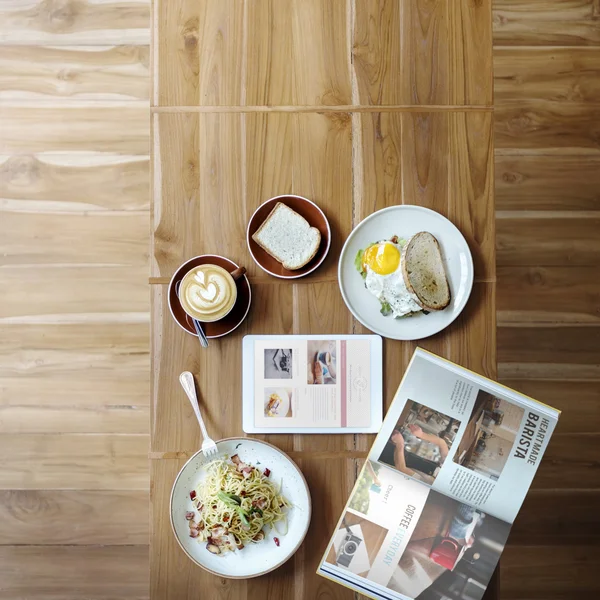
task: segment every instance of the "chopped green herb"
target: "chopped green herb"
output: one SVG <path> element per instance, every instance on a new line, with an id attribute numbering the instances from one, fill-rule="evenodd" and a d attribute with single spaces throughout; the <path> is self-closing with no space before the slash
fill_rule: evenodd
<path id="1" fill-rule="evenodd" d="M 385 302 L 381 302 L 381 309 L 380 311 L 383 316 L 387 316 L 391 314 L 392 313 L 392 309 L 389 303 L 384 301 Z"/>
<path id="2" fill-rule="evenodd" d="M 354 263 L 356 268 L 358 272 L 360 272 L 363 277 L 367 275 L 365 274 L 362 262 L 364 253 L 364 250 L 361 249 L 357 252 Z"/>

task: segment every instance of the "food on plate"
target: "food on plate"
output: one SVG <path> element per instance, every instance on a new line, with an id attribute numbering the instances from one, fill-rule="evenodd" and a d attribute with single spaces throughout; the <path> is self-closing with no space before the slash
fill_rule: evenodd
<path id="1" fill-rule="evenodd" d="M 449 305 L 451 297 L 450 290 L 438 241 L 431 233 L 421 232 L 414 235 L 404 247 L 402 259 L 402 270 L 407 289 L 415 295 L 422 308 L 428 310 L 441 310 Z"/>
<path id="2" fill-rule="evenodd" d="M 252 236 L 253 240 L 288 270 L 297 270 L 306 265 L 316 254 L 319 248 L 321 237 L 320 231 L 316 227 L 311 227 L 306 219 L 283 203 L 278 202 L 260 227 Z"/>
<path id="3" fill-rule="evenodd" d="M 243 462 L 236 453 L 230 460 L 218 459 L 206 465 L 207 474 L 195 490 L 190 491 L 190 497 L 196 510 L 186 512 L 185 517 L 189 524 L 190 536 L 206 543 L 207 550 L 214 554 L 221 555 L 237 550 L 242 550 L 247 543 L 258 543 L 266 538 L 267 528 L 274 528 L 279 536 L 287 534 L 287 518 L 286 511 L 291 505 L 281 493 L 281 485 L 277 486 L 271 481 L 269 468 L 261 471 L 256 467 Z"/>
<path id="4" fill-rule="evenodd" d="M 282 400 L 277 393 L 272 393 L 269 398 L 266 408 L 266 413 L 268 417 L 273 417 L 278 415 L 278 409 L 282 402 Z"/>
<path id="5" fill-rule="evenodd" d="M 364 280 L 366 289 L 381 301 L 381 314 L 398 318 L 422 312 L 426 314 L 433 310 L 442 310 L 450 303 L 450 291 L 438 242 L 432 234 L 425 232 L 420 232 L 407 241 L 395 235 L 391 239 L 378 241 L 359 251 L 355 259 L 355 265 Z"/>

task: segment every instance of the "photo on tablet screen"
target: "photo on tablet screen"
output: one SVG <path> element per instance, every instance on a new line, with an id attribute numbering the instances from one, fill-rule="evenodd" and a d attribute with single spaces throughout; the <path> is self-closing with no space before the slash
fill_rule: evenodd
<path id="1" fill-rule="evenodd" d="M 289 418 L 293 416 L 293 410 L 292 405 L 294 390 L 290 388 L 266 388 L 264 391 L 264 416 L 270 418 Z"/>
<path id="2" fill-rule="evenodd" d="M 335 340 L 308 340 L 307 345 L 307 361 L 308 365 L 307 382 L 310 385 L 333 385 L 337 383 L 337 353 Z"/>
<path id="3" fill-rule="evenodd" d="M 264 379 L 293 379 L 293 350 L 277 348 L 278 349 L 264 349 Z"/>

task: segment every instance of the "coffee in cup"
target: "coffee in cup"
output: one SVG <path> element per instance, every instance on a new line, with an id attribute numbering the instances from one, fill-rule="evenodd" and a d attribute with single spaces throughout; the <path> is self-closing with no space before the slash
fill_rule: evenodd
<path id="1" fill-rule="evenodd" d="M 235 280 L 243 275 L 245 270 L 242 266 L 231 273 L 218 265 L 210 264 L 204 264 L 195 267 L 184 276 L 179 286 L 178 294 L 181 305 L 187 314 L 198 321 L 209 322 L 217 321 L 225 317 L 232 309 L 237 299 L 237 288 Z"/>

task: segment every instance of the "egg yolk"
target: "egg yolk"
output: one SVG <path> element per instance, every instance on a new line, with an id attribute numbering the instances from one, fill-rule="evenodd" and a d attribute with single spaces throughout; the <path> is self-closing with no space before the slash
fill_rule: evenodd
<path id="1" fill-rule="evenodd" d="M 363 266 L 367 266 L 379 275 L 387 275 L 396 271 L 400 262 L 400 253 L 396 246 L 390 243 L 376 244 L 366 249 L 363 256 Z"/>

